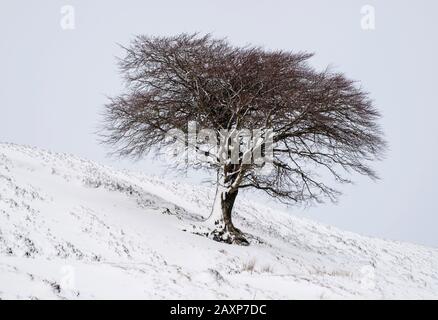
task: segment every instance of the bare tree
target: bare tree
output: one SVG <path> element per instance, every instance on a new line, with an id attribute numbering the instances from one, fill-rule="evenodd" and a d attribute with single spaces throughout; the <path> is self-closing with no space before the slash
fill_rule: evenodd
<path id="1" fill-rule="evenodd" d="M 215 225 L 212 234 L 215 239 L 232 243 L 247 244 L 244 235 L 232 223 L 232 209 L 239 190 L 246 188 L 258 189 L 285 203 L 319 202 L 327 198 L 335 202 L 339 194 L 337 190 L 323 182 L 324 170 L 339 183 L 350 183 L 346 175 L 354 171 L 377 180 L 377 175 L 369 165 L 371 161 L 381 159 L 386 146 L 377 122 L 380 116 L 366 92 L 342 74 L 327 70 L 318 71 L 308 65 L 307 61 L 313 54 L 265 50 L 259 47 L 234 47 L 225 40 L 195 34 L 183 34 L 171 37 L 157 37 L 139 36 L 134 39 L 119 63 L 126 85 L 126 92 L 112 99 L 106 106 L 104 126 L 104 142 L 116 146 L 118 155 L 140 157 L 152 150 L 159 151 L 175 142 L 168 138 L 171 130 L 180 130 L 185 136 L 184 148 L 209 158 L 208 162 L 184 162 L 196 168 L 206 167 L 218 171 L 221 209 L 212 218 Z M 217 139 L 198 139 L 193 142 L 188 138 L 190 122 L 195 122 L 198 128 L 213 129 Z M 243 130 L 259 133 L 245 142 L 237 133 Z M 237 142 L 241 148 L 236 152 L 232 142 Z M 272 170 L 260 171 L 269 166 Z M 207 150 L 199 145 L 210 146 Z"/>

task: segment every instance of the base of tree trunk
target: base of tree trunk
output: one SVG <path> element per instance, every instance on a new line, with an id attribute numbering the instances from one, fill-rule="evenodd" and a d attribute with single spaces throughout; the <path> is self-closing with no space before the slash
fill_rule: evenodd
<path id="1" fill-rule="evenodd" d="M 249 245 L 249 241 L 245 238 L 244 234 L 238 229 L 233 226 L 223 226 L 219 227 L 217 226 L 212 232 L 211 230 L 209 237 L 216 241 L 231 244 L 247 246 Z"/>

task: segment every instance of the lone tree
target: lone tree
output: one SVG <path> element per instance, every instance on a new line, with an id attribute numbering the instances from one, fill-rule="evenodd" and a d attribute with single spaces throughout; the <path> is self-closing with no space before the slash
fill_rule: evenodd
<path id="1" fill-rule="evenodd" d="M 352 182 L 345 176 L 353 171 L 377 180 L 377 175 L 369 165 L 371 161 L 381 159 L 386 146 L 377 122 L 380 116 L 366 92 L 342 74 L 327 70 L 318 71 L 308 65 L 307 61 L 313 54 L 282 51 L 269 51 L 259 47 L 234 47 L 223 39 L 214 39 L 209 35 L 181 34 L 173 37 L 159 37 L 139 36 L 133 40 L 119 64 L 126 83 L 126 92 L 110 100 L 105 109 L 104 130 L 104 142 L 114 146 L 118 155 L 140 157 L 151 151 L 161 152 L 181 138 L 184 151 L 202 155 L 202 159 L 186 160 L 183 165 L 216 170 L 220 189 L 220 207 L 210 219 L 215 224 L 211 234 L 215 239 L 230 243 L 247 244 L 244 234 L 232 224 L 232 209 L 239 190 L 246 188 L 258 189 L 287 204 L 320 201 L 327 198 L 335 202 L 340 192 L 323 182 L 321 177 L 343 183 Z M 195 133 L 203 137 L 190 139 L 191 122 L 196 124 Z M 201 134 L 200 128 L 210 129 L 209 135 Z"/>

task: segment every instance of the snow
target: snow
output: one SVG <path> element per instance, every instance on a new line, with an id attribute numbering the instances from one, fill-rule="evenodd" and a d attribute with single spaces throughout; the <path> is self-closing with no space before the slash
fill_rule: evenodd
<path id="1" fill-rule="evenodd" d="M 218 299 L 355 299 L 438 298 L 438 250 L 417 245 L 367 237 L 343 231 L 272 209 L 242 195 L 238 197 L 235 210 L 235 224 L 248 234 L 251 245 L 247 247 L 222 244 L 203 236 L 206 231 L 204 220 L 209 216 L 215 193 L 215 187 L 196 186 L 128 171 L 121 171 L 70 155 L 53 153 L 35 148 L 3 143 L 0 147 L 0 299 Z"/>

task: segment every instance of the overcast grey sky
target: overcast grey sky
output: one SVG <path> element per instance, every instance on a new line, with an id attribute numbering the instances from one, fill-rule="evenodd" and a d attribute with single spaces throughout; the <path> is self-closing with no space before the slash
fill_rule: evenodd
<path id="1" fill-rule="evenodd" d="M 438 29 L 438 2 L 430 0 L 416 1 L 387 0 L 383 1 L 352 0 L 250 1 L 193 1 L 117 1 L 99 0 L 53 1 L 45 0 L 37 1 L 3 0 L 0 5 L 1 58 L 0 63 L 0 141 L 32 145 L 62 152 L 71 152 L 100 162 L 115 163 L 106 157 L 106 150 L 97 144 L 94 132 L 98 125 L 106 95 L 115 95 L 122 89 L 114 58 L 122 52 L 115 43 L 126 44 L 135 34 L 168 35 L 183 32 L 209 32 L 221 37 L 226 36 L 235 44 L 255 44 L 274 49 L 305 50 L 317 53 L 312 60 L 313 65 L 320 68 L 330 65 L 354 79 L 360 80 L 364 89 L 370 92 L 383 116 L 382 123 L 390 148 L 387 159 L 376 166 L 382 178 L 378 184 L 356 176 L 357 185 L 344 188 L 345 193 L 337 206 L 329 204 L 305 210 L 306 216 L 349 230 L 365 234 L 438 246 L 438 207 L 436 183 L 438 179 L 437 91 L 438 57 L 437 33 Z M 361 29 L 361 7 L 371 4 L 375 9 L 375 30 Z M 61 8 L 65 5 L 72 5 L 75 11 L 75 30 L 61 29 Z M 151 172 L 157 169 L 144 163 L 123 162 L 122 166 L 142 169 Z M 288 209 L 292 212 L 302 212 L 297 209 Z"/>

